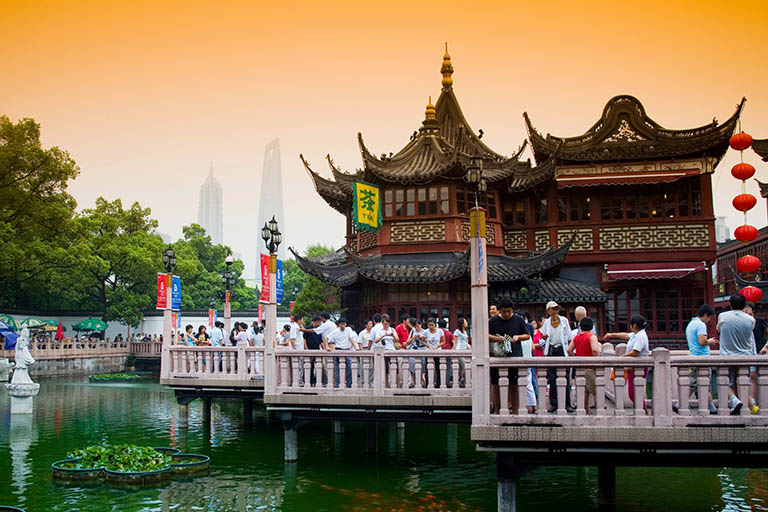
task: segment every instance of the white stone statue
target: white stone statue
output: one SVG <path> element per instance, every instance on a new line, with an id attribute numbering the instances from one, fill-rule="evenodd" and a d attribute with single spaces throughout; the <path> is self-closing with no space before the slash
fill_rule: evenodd
<path id="1" fill-rule="evenodd" d="M 11 382 L 13 384 L 32 384 L 33 382 L 28 374 L 28 367 L 36 363 L 28 348 L 29 342 L 29 330 L 24 326 L 17 341 L 15 349 L 15 364 L 13 376 Z"/>
<path id="2" fill-rule="evenodd" d="M 11 383 L 5 385 L 11 397 L 11 414 L 29 414 L 33 412 L 33 397 L 37 395 L 39 391 L 40 385 L 32 381 L 28 373 L 28 366 L 35 364 L 35 360 L 29 351 L 29 330 L 25 327 L 18 338 L 15 353 L 15 366 Z"/>
<path id="3" fill-rule="evenodd" d="M 10 374 L 11 366 L 10 361 L 6 358 L 0 358 L 0 382 L 7 382 Z"/>

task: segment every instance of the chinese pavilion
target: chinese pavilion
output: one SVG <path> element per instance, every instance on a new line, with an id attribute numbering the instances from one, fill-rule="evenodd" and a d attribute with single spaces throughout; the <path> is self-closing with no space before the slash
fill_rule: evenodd
<path id="1" fill-rule="evenodd" d="M 357 134 L 364 167 L 353 173 L 343 172 L 327 157 L 333 179 L 323 178 L 301 157 L 320 197 L 347 218 L 347 245 L 331 255 L 311 260 L 295 254 L 300 268 L 324 281 L 342 288 L 342 301 L 348 317 L 356 324 L 376 312 L 388 313 L 396 320 L 400 315 L 445 318 L 454 326 L 458 317 L 470 318 L 468 263 L 469 209 L 475 205 L 475 189 L 465 181 L 469 168 L 480 163 L 487 187 L 477 202 L 487 211 L 487 247 L 490 302 L 509 296 L 524 310 L 539 314 L 547 300 L 557 300 L 567 311 L 584 304 L 603 330 L 628 330 L 627 319 L 638 311 L 649 319 L 655 340 L 681 341 L 686 323 L 700 303 L 713 299 L 712 267 L 716 254 L 710 175 L 726 151 L 744 102 L 724 124 L 713 123 L 689 130 L 667 130 L 649 118 L 637 98 L 619 95 L 608 102 L 600 119 L 583 136 L 559 137 L 540 134 L 524 114 L 536 164 L 520 159 L 528 140 L 509 157 L 487 147 L 465 119 L 453 89 L 453 67 L 447 50 L 442 62 L 442 90 L 436 104 L 428 103 L 423 122 L 400 152 L 375 156 Z M 383 205 L 383 223 L 379 233 L 356 232 L 352 220 L 353 181 L 363 181 L 380 186 Z"/>

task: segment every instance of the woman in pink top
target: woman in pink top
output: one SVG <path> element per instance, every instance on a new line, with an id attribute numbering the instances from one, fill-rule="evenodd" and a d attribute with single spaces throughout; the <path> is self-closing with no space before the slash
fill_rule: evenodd
<path id="1" fill-rule="evenodd" d="M 534 332 L 532 340 L 533 342 L 533 357 L 543 357 L 543 349 L 545 341 L 540 330 L 540 328 L 543 323 L 543 319 L 541 318 L 531 322 Z"/>

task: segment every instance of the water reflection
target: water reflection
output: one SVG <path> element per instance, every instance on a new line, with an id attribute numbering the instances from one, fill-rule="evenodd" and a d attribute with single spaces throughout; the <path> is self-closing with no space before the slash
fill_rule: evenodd
<path id="1" fill-rule="evenodd" d="M 396 424 L 380 424 L 383 445 L 378 454 L 365 454 L 365 424 L 348 423 L 344 435 L 334 435 L 331 422 L 310 422 L 299 429 L 299 463 L 284 464 L 282 421 L 272 421 L 263 408 L 255 407 L 253 426 L 243 425 L 242 401 L 214 400 L 209 424 L 203 423 L 202 404 L 197 400 L 188 406 L 188 428 L 180 428 L 174 394 L 155 384 L 92 385 L 81 379 L 42 381 L 30 427 L 10 421 L 8 394 L 0 393 L 0 476 L 0 504 L 25 505 L 28 510 L 100 512 L 106 510 L 146 511 L 365 510 L 447 510 L 462 511 L 495 509 L 496 489 L 494 455 L 475 451 L 467 425 L 408 424 L 407 428 L 397 428 Z M 768 497 L 768 472 L 761 470 L 729 470 L 648 468 L 618 468 L 617 473 L 619 510 L 651 512 L 725 510 L 765 510 Z M 173 446 L 185 451 L 212 456 L 211 473 L 189 481 L 174 481 L 165 488 L 127 492 L 102 486 L 93 488 L 58 486 L 51 482 L 50 463 L 63 457 L 68 450 L 101 442 Z M 595 510 L 597 477 L 594 468 L 539 468 L 523 477 L 519 486 L 520 510 L 581 512 Z"/>

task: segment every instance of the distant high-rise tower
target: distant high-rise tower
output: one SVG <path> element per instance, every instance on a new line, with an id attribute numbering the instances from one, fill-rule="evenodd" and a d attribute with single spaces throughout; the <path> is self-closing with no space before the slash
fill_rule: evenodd
<path id="1" fill-rule="evenodd" d="M 274 216 L 278 223 L 281 232 L 286 233 L 285 220 L 283 206 L 282 175 L 280 154 L 279 139 L 273 139 L 265 148 L 260 196 L 259 221 L 257 228 L 259 230 Z M 285 249 L 287 245 L 285 235 L 278 249 L 278 259 L 285 260 Z M 267 252 L 262 241 L 259 245 L 260 252 Z"/>
<path id="2" fill-rule="evenodd" d="M 213 165 L 211 164 L 209 174 L 204 183 L 200 189 L 198 211 L 198 224 L 204 228 L 214 244 L 223 244 L 222 187 L 213 175 Z"/>

